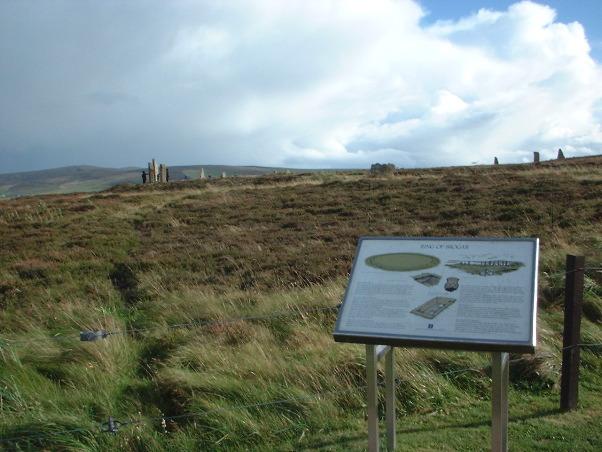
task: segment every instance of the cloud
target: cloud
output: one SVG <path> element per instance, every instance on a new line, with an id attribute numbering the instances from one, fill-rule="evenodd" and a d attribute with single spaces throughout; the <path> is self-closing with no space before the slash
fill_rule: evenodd
<path id="1" fill-rule="evenodd" d="M 444 21 L 421 27 L 425 12 L 412 0 L 338 1 L 316 0 L 217 2 L 207 0 L 199 2 L 71 2 L 65 1 L 1 2 L 0 6 L 0 58 L 0 152 L 5 163 L 0 171 L 38 169 L 35 165 L 94 164 L 114 167 L 144 164 L 153 157 L 168 164 L 237 164 L 302 167 L 366 167 L 378 161 L 409 167 L 493 162 L 494 155 L 503 163 L 516 162 L 537 150 L 544 158 L 554 158 L 559 147 L 567 150 L 567 156 L 602 154 L 602 71 L 590 57 L 585 31 L 579 23 L 556 23 L 554 9 L 530 1 L 517 2 L 504 11 L 481 10 L 458 21 Z"/>

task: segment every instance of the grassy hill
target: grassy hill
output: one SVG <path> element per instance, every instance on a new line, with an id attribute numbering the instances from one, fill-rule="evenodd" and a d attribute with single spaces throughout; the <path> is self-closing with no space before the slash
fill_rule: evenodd
<path id="1" fill-rule="evenodd" d="M 5 174 L 0 174 L 0 197 L 11 197 L 82 192 L 93 192 L 105 190 L 116 185 L 128 183 L 135 184 L 143 182 L 141 175 L 144 168 L 125 168 L 119 169 L 90 166 L 72 166 L 55 169 Z M 271 174 L 275 172 L 284 172 L 283 168 L 273 168 L 250 166 L 200 165 L 169 167 L 171 181 L 198 179 L 202 167 L 206 177 L 220 177 L 224 172 L 227 177 Z"/>
<path id="2" fill-rule="evenodd" d="M 510 399 L 510 449 L 520 451 L 598 451 L 602 442 L 602 348 L 593 346 L 582 349 L 580 407 L 572 413 L 560 413 L 558 388 L 562 343 L 564 269 L 566 253 L 586 256 L 585 304 L 581 343 L 600 345 L 602 337 L 602 156 L 529 164 L 402 170 L 387 175 L 365 171 L 317 172 L 178 181 L 162 184 L 125 183 L 100 192 L 36 196 L 2 200 L 0 204 L 0 354 L 0 446 L 3 450 L 124 451 L 272 450 L 366 451 L 365 347 L 334 342 L 331 334 L 360 236 L 477 237 L 540 237 L 538 348 L 535 355 L 512 355 Z M 490 450 L 490 356 L 485 353 L 411 349 L 397 349 L 399 448 L 420 451 Z M 80 342 L 80 332 L 106 330 L 106 338 Z M 117 434 L 106 433 L 110 416 L 119 421 Z"/>

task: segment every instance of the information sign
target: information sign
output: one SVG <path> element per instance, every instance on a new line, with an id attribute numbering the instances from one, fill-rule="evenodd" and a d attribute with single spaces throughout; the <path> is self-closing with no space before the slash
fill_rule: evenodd
<path id="1" fill-rule="evenodd" d="M 335 341 L 398 346 L 503 352 L 534 353 L 536 343 L 536 318 L 538 239 L 458 238 L 432 238 L 362 237 L 359 243 L 344 299 L 338 317 L 334 335 Z"/>

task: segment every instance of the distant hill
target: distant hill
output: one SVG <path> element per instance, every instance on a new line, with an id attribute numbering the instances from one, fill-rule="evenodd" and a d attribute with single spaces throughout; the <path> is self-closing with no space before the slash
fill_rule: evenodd
<path id="1" fill-rule="evenodd" d="M 142 170 L 148 171 L 147 167 L 143 168 L 130 167 L 117 169 L 92 166 L 70 166 L 60 168 L 45 170 L 15 173 L 0 174 L 0 198 L 11 198 L 25 196 L 82 192 L 95 192 L 104 190 L 120 184 L 142 184 Z M 192 165 L 188 166 L 169 166 L 170 181 L 194 180 L 199 178 L 202 168 L 206 178 L 219 178 L 224 172 L 227 177 L 244 176 L 253 176 L 286 172 L 286 168 L 250 166 L 204 165 Z M 598 165 L 602 155 L 587 157 L 578 157 L 540 162 L 542 166 L 574 165 L 575 164 L 586 165 L 590 164 Z M 345 170 L 295 169 L 292 172 L 337 171 Z"/>
<path id="2" fill-rule="evenodd" d="M 12 197 L 80 192 L 92 192 L 104 190 L 119 184 L 130 183 L 142 183 L 142 172 L 144 168 L 129 167 L 120 169 L 91 166 L 70 166 L 60 168 L 45 170 L 4 174 L 0 174 L 0 197 Z M 221 177 L 223 172 L 229 177 L 239 175 L 261 175 L 284 171 L 284 169 L 252 166 L 198 165 L 169 167 L 170 181 L 198 179 L 202 167 L 206 177 Z"/>

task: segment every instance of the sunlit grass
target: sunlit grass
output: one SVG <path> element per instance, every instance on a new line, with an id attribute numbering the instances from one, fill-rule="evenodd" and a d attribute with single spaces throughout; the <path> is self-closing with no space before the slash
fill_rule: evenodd
<path id="1" fill-rule="evenodd" d="M 511 432 L 514 450 L 568 450 L 568 443 L 583 451 L 601 441 L 593 426 L 600 422 L 600 379 L 602 355 L 599 349 L 583 350 L 583 409 L 571 417 L 557 412 L 564 295 L 564 267 L 567 254 L 585 255 L 588 267 L 599 267 L 602 260 L 602 205 L 601 162 L 577 164 L 568 158 L 564 165 L 522 165 L 404 170 L 386 176 L 360 172 L 288 174 L 118 187 L 102 193 L 20 198 L 0 201 L 0 312 L 2 365 L 0 369 L 0 438 L 90 427 L 89 431 L 2 444 L 6 450 L 242 450 L 365 450 L 365 346 L 333 343 L 332 333 L 358 240 L 362 236 L 540 237 L 538 356 L 511 356 Z M 488 450 L 490 429 L 490 354 L 432 350 L 396 349 L 400 438 L 406 448 L 418 450 Z M 600 271 L 586 272 L 585 303 L 581 342 L 602 343 L 602 279 Z M 116 436 L 101 432 L 97 427 L 112 417 L 127 423 Z M 101 330 L 112 333 L 94 342 L 79 342 L 79 332 Z"/>

